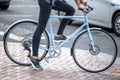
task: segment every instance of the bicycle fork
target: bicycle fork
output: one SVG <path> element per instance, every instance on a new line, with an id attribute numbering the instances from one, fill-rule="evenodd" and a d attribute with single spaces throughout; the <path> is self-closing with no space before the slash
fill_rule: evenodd
<path id="1" fill-rule="evenodd" d="M 95 43 L 94 44 L 92 33 L 91 33 L 89 25 L 87 16 L 85 14 L 85 18 L 87 27 L 86 27 L 88 34 L 90 42 L 89 47 L 90 45 L 90 53 L 92 50 L 93 53 L 96 52 Z"/>
<path id="2" fill-rule="evenodd" d="M 89 50 L 92 55 L 96 55 L 99 54 L 100 50 L 99 46 L 97 45 L 95 45 L 93 37 L 89 27 L 87 28 L 89 29 L 87 29 L 90 42 L 89 47 L 91 48 Z"/>

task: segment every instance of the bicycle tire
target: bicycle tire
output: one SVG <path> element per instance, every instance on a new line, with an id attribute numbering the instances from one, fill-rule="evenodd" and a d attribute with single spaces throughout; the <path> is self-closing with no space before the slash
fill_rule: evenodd
<path id="1" fill-rule="evenodd" d="M 85 31 L 76 38 L 71 49 L 71 52 L 74 60 L 77 65 L 84 70 L 88 72 L 90 72 L 95 73 L 104 71 L 110 67 L 111 67 L 115 60 L 116 60 L 117 54 L 117 46 L 115 41 L 111 35 L 107 32 L 101 29 L 90 29 L 90 30 L 92 34 L 94 43 L 95 43 L 96 51 L 95 53 L 91 51 L 90 40 L 89 42 L 88 33 L 89 32 Z"/>
<path id="2" fill-rule="evenodd" d="M 32 50 L 32 43 L 31 41 L 29 47 L 30 51 L 29 52 L 26 48 L 25 50 L 25 46 L 23 46 L 23 43 L 28 40 L 31 40 L 32 42 L 32 37 L 33 33 L 36 28 L 38 24 L 36 21 L 28 19 L 24 19 L 26 20 L 20 20 L 12 24 L 5 33 L 4 35 L 3 42 L 5 52 L 10 60 L 11 60 L 15 63 L 23 66 L 30 66 L 31 64 L 29 63 L 28 58 L 31 54 Z M 47 33 L 46 30 L 45 30 L 42 35 L 43 38 L 44 36 L 44 40 L 41 39 L 40 45 L 41 44 L 42 44 L 47 48 L 49 48 L 49 38 Z M 40 61 L 46 56 L 48 51 L 47 50 L 43 50 L 43 52 L 40 48 L 39 50 L 40 54 L 39 55 L 39 59 Z"/>

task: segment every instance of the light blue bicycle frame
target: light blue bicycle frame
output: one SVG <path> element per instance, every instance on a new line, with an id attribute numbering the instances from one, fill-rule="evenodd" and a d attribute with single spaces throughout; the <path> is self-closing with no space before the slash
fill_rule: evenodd
<path id="1" fill-rule="evenodd" d="M 53 16 L 55 15 L 51 16 L 50 17 L 48 23 L 50 28 L 50 32 L 49 32 L 46 30 L 48 33 L 50 40 L 50 45 L 51 43 L 50 47 L 51 45 L 54 46 L 55 48 L 53 49 L 56 50 L 60 48 L 66 43 L 70 40 L 76 37 L 81 34 L 85 31 L 87 30 L 89 37 L 89 38 L 93 51 L 95 51 L 94 43 L 91 32 L 90 31 L 88 20 L 87 14 L 84 14 L 84 16 L 55 16 L 57 15 Z M 70 35 L 69 34 L 69 38 L 68 36 L 67 39 L 62 42 L 56 47 L 55 47 L 54 36 L 53 32 L 51 19 L 53 19 L 54 18 L 78 18 L 79 19 L 84 18 L 85 20 L 85 22 L 76 30 Z M 84 28 L 87 28 L 85 30 L 81 30 Z M 50 49 L 46 49 L 44 50 L 48 50 Z M 98 28 L 97 27 L 97 29 L 98 29 Z M 40 47 L 41 49 L 41 46 Z M 72 46 L 71 45 L 71 47 L 72 47 Z M 42 47 L 42 49 L 43 49 L 43 48 Z"/>

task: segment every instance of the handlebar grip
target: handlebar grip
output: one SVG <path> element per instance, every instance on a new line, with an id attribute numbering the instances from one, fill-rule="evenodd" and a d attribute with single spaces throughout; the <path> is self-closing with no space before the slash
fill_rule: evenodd
<path id="1" fill-rule="evenodd" d="M 89 9 L 93 10 L 94 8 L 89 5 L 87 5 Z"/>

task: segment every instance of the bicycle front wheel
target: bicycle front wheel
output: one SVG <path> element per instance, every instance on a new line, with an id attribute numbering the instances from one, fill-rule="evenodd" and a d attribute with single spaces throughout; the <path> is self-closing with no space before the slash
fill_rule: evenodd
<path id="1" fill-rule="evenodd" d="M 21 65 L 26 66 L 30 66 L 30 64 L 28 60 L 28 58 L 32 52 L 32 37 L 36 28 L 38 24 L 33 20 L 22 20 L 18 21 L 12 24 L 8 30 L 6 32 L 4 36 L 4 49 L 7 55 L 10 59 L 11 60 L 15 63 Z M 45 30 L 42 34 L 41 40 L 40 43 L 41 46 L 48 49 L 49 47 L 49 40 L 48 35 L 46 31 Z M 48 51 L 47 50 L 39 49 L 39 53 L 38 51 L 39 55 L 40 61 L 45 57 Z"/>
<path id="2" fill-rule="evenodd" d="M 86 71 L 95 73 L 96 72 L 100 72 L 105 70 L 109 68 L 114 62 L 116 58 L 117 54 L 117 47 L 115 41 L 109 33 L 103 30 L 96 29 L 92 29 L 90 30 L 93 38 L 94 44 L 94 46 L 96 50 L 95 53 L 92 49 L 92 48 L 88 34 L 88 32 L 86 31 L 79 35 L 76 39 L 71 50 L 72 54 L 73 54 L 73 58 L 76 64 L 81 68 Z"/>

